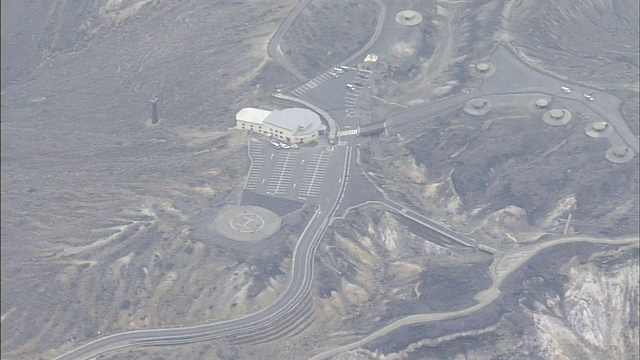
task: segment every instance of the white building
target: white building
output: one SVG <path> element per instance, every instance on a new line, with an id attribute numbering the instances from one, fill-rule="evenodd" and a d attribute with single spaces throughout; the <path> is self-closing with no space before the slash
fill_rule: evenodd
<path id="1" fill-rule="evenodd" d="M 307 143 L 315 139 L 321 134 L 323 134 L 326 128 L 322 123 L 318 114 L 310 110 L 301 108 L 289 108 L 281 110 L 270 111 L 253 108 L 242 108 L 236 115 L 236 129 L 249 130 L 262 134 L 268 135 L 285 142 L 294 144 Z"/>

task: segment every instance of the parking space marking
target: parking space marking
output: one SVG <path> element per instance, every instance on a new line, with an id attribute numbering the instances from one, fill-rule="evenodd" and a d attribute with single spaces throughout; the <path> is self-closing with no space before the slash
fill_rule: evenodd
<path id="1" fill-rule="evenodd" d="M 299 197 L 316 197 L 320 196 L 322 187 L 321 187 L 327 170 L 328 170 L 331 153 L 327 151 L 321 151 L 320 154 L 315 154 L 311 155 L 308 165 L 305 169 L 303 177 L 300 183 L 299 191 L 298 193 Z"/>
<path id="2" fill-rule="evenodd" d="M 299 154 L 295 152 L 288 151 L 286 152 L 279 153 L 274 163 L 267 187 L 267 193 L 280 194 L 286 194 L 287 188 L 291 182 Z"/>
<path id="3" fill-rule="evenodd" d="M 327 80 L 329 77 L 330 76 L 326 73 L 324 73 L 319 76 L 317 78 L 322 80 L 323 81 Z"/>
<path id="4" fill-rule="evenodd" d="M 258 184 L 260 180 L 260 176 L 265 159 L 266 155 L 262 151 L 264 147 L 264 143 L 255 141 L 250 141 L 248 147 L 249 145 L 249 155 L 251 158 L 251 165 L 250 170 L 245 183 L 244 189 L 251 190 L 256 189 Z"/>

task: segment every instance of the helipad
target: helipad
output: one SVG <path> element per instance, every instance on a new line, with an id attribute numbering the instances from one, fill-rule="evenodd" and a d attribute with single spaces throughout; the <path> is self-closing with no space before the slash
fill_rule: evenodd
<path id="1" fill-rule="evenodd" d="M 255 206 L 235 206 L 225 209 L 214 218 L 214 224 L 215 230 L 226 238 L 238 241 L 257 241 L 265 239 L 269 237 L 279 230 L 281 224 L 281 220 L 279 216 L 271 211 L 261 207 Z"/>

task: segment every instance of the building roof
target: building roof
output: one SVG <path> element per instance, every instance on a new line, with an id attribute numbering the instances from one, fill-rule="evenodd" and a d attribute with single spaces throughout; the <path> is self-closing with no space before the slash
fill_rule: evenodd
<path id="1" fill-rule="evenodd" d="M 256 124 L 263 124 L 264 120 L 271 114 L 271 111 L 254 108 L 242 108 L 236 115 L 236 120 L 243 121 Z"/>
<path id="2" fill-rule="evenodd" d="M 273 125 L 290 131 L 296 135 L 308 135 L 323 129 L 324 127 L 321 122 L 319 115 L 310 110 L 301 108 L 287 108 L 287 109 L 272 111 L 263 121 L 264 123 Z"/>

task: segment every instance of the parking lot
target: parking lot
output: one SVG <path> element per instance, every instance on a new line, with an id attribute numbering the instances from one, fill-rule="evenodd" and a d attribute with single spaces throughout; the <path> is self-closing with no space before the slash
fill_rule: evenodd
<path id="1" fill-rule="evenodd" d="M 320 151 L 320 154 L 316 153 L 309 155 L 310 159 L 305 168 L 304 175 L 301 181 L 300 187 L 298 191 L 298 197 L 304 199 L 311 197 L 316 197 L 320 195 L 322 190 L 321 186 L 324 180 L 331 155 L 331 152 L 327 151 Z"/>
<path id="2" fill-rule="evenodd" d="M 309 81 L 288 92 L 293 96 L 308 101 L 310 101 L 324 109 L 330 110 L 338 108 L 353 108 L 362 89 L 367 84 L 370 72 L 345 66 L 339 69 L 343 72 L 337 72 L 335 67 L 326 71 Z"/>
<path id="3" fill-rule="evenodd" d="M 259 194 L 309 202 L 321 202 L 325 195 L 337 188 L 340 183 L 342 171 L 344 164 L 346 150 L 345 146 L 320 146 L 311 148 L 293 149 L 277 149 L 266 140 L 253 138 L 249 143 L 249 152 L 252 162 L 251 168 L 247 177 L 244 188 Z"/>

